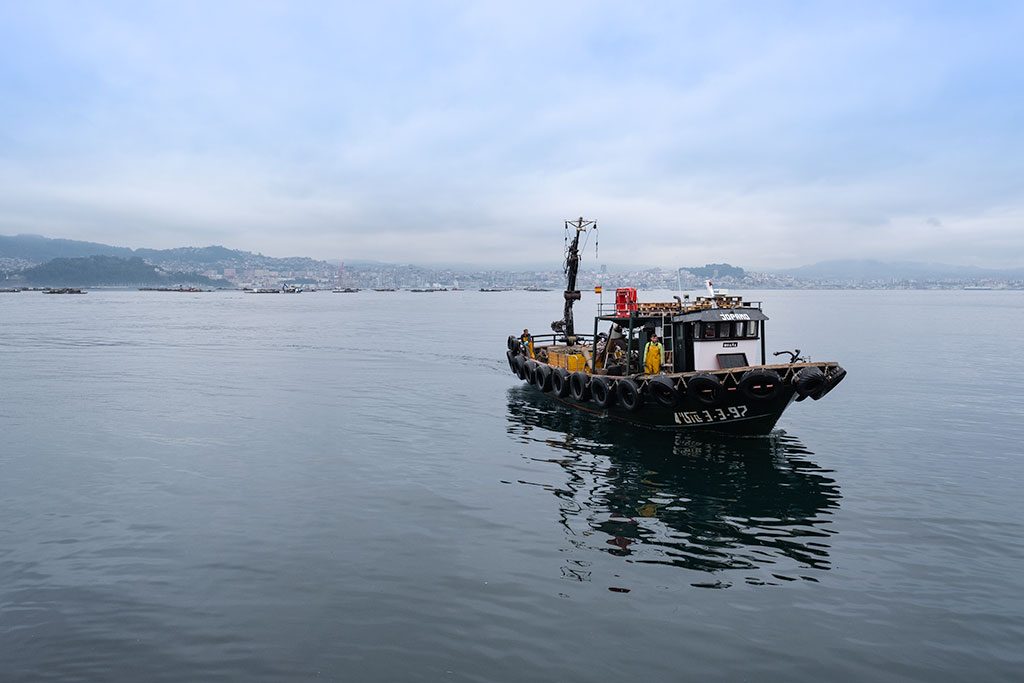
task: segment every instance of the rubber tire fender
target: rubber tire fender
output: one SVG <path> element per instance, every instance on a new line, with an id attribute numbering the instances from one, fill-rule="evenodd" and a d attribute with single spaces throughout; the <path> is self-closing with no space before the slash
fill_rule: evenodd
<path id="1" fill-rule="evenodd" d="M 513 336 L 509 334 L 507 341 L 507 347 L 509 351 L 515 353 L 520 349 L 520 345 L 517 339 Z"/>
<path id="2" fill-rule="evenodd" d="M 643 405 L 644 401 L 639 385 L 633 378 L 624 378 L 619 380 L 615 383 L 615 387 L 619 404 L 627 410 L 631 412 L 638 410 Z"/>
<path id="3" fill-rule="evenodd" d="M 777 397 L 782 387 L 781 377 L 775 371 L 766 369 L 752 369 L 743 374 L 738 385 L 739 390 L 749 399 L 756 401 L 769 400 Z"/>
<path id="4" fill-rule="evenodd" d="M 724 389 L 719 379 L 713 375 L 706 373 L 699 373 L 688 378 L 687 383 L 687 395 L 694 401 L 703 405 L 713 405 L 721 400 L 724 392 Z"/>
<path id="5" fill-rule="evenodd" d="M 798 372 L 793 381 L 800 400 L 810 397 L 816 400 L 821 397 L 821 393 L 825 388 L 825 374 L 817 367 L 805 367 Z"/>
<path id="6" fill-rule="evenodd" d="M 542 391 L 547 392 L 551 390 L 552 386 L 551 378 L 552 374 L 551 367 L 545 364 L 538 363 L 533 374 L 533 384 Z"/>
<path id="7" fill-rule="evenodd" d="M 648 383 L 648 391 L 659 405 L 669 408 L 676 408 L 680 403 L 680 397 L 673 382 L 670 378 L 663 376 L 658 376 L 651 379 Z"/>
<path id="8" fill-rule="evenodd" d="M 533 384 L 534 382 L 534 374 L 539 365 L 536 361 L 531 359 L 526 361 L 525 366 L 525 379 L 528 383 Z"/>
<path id="9" fill-rule="evenodd" d="M 517 373 L 515 360 L 516 356 L 510 349 L 506 353 L 509 367 L 514 374 Z"/>
<path id="10" fill-rule="evenodd" d="M 563 368 L 557 368 L 552 371 L 551 384 L 553 393 L 560 398 L 564 398 L 568 396 L 570 392 L 570 376 L 567 370 Z"/>
<path id="11" fill-rule="evenodd" d="M 607 376 L 597 375 L 591 378 L 590 385 L 591 397 L 595 404 L 602 408 L 608 408 L 614 405 L 616 397 L 615 385 L 615 381 L 610 379 Z"/>
<path id="12" fill-rule="evenodd" d="M 825 387 L 819 392 L 817 396 L 813 396 L 814 400 L 819 400 L 829 393 L 833 389 L 845 378 L 847 371 L 840 366 L 837 365 L 833 372 L 827 373 L 825 377 Z"/>
<path id="13" fill-rule="evenodd" d="M 526 367 L 526 359 L 521 355 L 514 355 L 515 372 L 520 380 L 527 380 Z"/>
<path id="14" fill-rule="evenodd" d="M 590 376 L 580 370 L 571 374 L 569 378 L 570 394 L 573 399 L 577 401 L 585 401 L 589 400 L 591 396 L 590 383 Z"/>

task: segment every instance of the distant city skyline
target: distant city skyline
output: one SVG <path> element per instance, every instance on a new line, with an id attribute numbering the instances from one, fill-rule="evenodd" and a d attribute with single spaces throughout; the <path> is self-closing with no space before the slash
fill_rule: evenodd
<path id="1" fill-rule="evenodd" d="M 98 243 L 31 236 L 0 236 L 0 281 L 17 284 L 40 277 L 40 273 L 58 274 L 66 278 L 77 272 L 114 278 L 125 272 L 142 273 L 141 262 L 158 267 L 165 275 L 194 273 L 210 278 L 260 286 L 296 282 L 323 286 L 400 287 L 462 286 L 477 287 L 525 287 L 562 288 L 565 276 L 560 264 L 554 262 L 529 267 L 488 264 L 425 264 L 355 260 L 347 262 L 317 260 L 305 257 L 282 258 L 219 246 L 183 247 L 164 250 L 136 249 Z M 580 285 L 584 290 L 595 284 L 683 290 L 703 287 L 706 277 L 717 283 L 751 289 L 846 287 L 951 289 L 968 285 L 984 288 L 1024 290 L 1024 267 L 999 269 L 906 261 L 832 260 L 789 269 L 760 269 L 725 263 L 633 267 L 583 262 L 580 272 Z M 41 270 L 31 270 L 56 259 L 66 261 Z M 92 286 L 88 281 L 69 283 Z M 141 264 L 126 265 L 129 258 Z"/>
<path id="2" fill-rule="evenodd" d="M 516 3 L 260 4 L 233 2 L 200 5 L 114 2 L 98 5 L 41 3 L 0 7 L 0 234 L 30 233 L 149 249 L 217 244 L 279 256 L 433 264 L 541 265 L 559 259 L 562 220 L 584 215 L 600 224 L 600 253 L 592 264 L 668 265 L 726 262 L 759 269 L 787 268 L 838 258 L 926 261 L 996 268 L 1024 266 L 1024 46 L 1024 5 L 1013 3 L 797 3 Z"/>

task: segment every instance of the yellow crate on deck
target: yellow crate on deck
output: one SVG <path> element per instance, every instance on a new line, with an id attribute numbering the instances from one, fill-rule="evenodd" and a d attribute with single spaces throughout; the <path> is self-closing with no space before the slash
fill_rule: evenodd
<path id="1" fill-rule="evenodd" d="M 583 371 L 586 366 L 586 359 L 584 355 L 579 353 L 568 353 L 557 351 L 551 351 L 549 354 L 549 364 L 553 366 L 563 368 L 570 372 Z"/>

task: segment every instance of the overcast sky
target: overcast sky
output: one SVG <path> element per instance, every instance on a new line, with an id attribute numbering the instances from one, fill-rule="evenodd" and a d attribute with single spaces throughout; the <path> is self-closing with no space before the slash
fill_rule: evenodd
<path id="1" fill-rule="evenodd" d="M 790 266 L 832 258 L 916 259 L 989 266 L 1024 266 L 1024 3 L 654 2 L 138 2 L 127 2 L 0 2 L 0 234 L 33 233 L 141 247 L 222 244 L 277 256 L 507 264 L 559 261 L 563 220 L 580 215 L 599 220 L 601 262 L 675 265 L 725 261 L 750 267 Z"/>

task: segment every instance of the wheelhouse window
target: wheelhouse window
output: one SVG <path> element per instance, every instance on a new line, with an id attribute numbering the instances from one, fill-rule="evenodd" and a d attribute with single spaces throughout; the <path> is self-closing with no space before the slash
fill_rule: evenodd
<path id="1" fill-rule="evenodd" d="M 712 322 L 695 323 L 695 333 L 699 332 L 699 338 L 704 340 L 721 339 L 725 340 L 732 339 L 757 338 L 760 330 L 758 321 L 736 321 L 728 322 L 724 321 Z"/>

